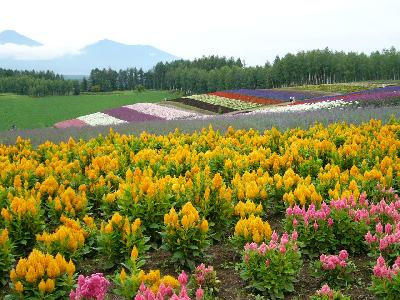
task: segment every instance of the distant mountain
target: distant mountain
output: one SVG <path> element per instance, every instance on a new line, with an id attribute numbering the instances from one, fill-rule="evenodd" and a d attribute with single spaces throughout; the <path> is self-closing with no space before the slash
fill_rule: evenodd
<path id="1" fill-rule="evenodd" d="M 17 31 L 10 30 L 6 30 L 0 33 L 0 45 L 9 43 L 13 44 L 31 46 L 33 47 L 37 46 L 41 46 L 42 44 L 27 37 L 16 32 Z"/>
<path id="2" fill-rule="evenodd" d="M 111 68 L 116 70 L 123 69 L 130 67 L 142 68 L 146 70 L 150 69 L 162 60 L 163 62 L 176 60 L 178 57 L 148 45 L 128 45 L 105 39 L 80 49 L 78 54 L 69 54 L 59 57 L 47 60 L 19 60 L 12 58 L 0 58 L 0 68 L 21 69 L 48 70 L 52 70 L 57 73 L 68 75 L 88 75 L 93 68 Z"/>

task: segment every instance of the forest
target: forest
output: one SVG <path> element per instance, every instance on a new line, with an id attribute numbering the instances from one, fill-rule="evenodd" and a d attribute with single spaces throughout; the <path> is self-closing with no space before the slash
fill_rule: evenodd
<path id="1" fill-rule="evenodd" d="M 277 56 L 272 63 L 267 62 L 262 66 L 246 66 L 242 60 L 238 59 L 215 56 L 202 57 L 194 60 L 178 60 L 171 62 L 160 62 L 150 70 L 145 71 L 134 67 L 118 71 L 110 69 L 93 69 L 88 77 L 80 81 L 65 80 L 63 76 L 50 71 L 43 72 L 31 71 L 17 71 L 0 69 L 0 93 L 13 93 L 34 96 L 61 95 L 78 95 L 82 92 L 103 92 L 132 90 L 136 89 L 179 90 L 186 94 L 213 92 L 217 91 L 243 88 L 252 89 L 261 89 L 287 87 L 301 85 L 339 83 L 362 81 L 391 80 L 400 80 L 400 52 L 393 47 L 392 48 L 367 54 L 354 52 L 333 51 L 327 48 L 322 50 L 301 51 L 296 54 L 289 53 L 282 57 Z"/>
<path id="2" fill-rule="evenodd" d="M 56 74 L 51 71 L 21 71 L 5 69 L 0 69 L 0 93 L 13 93 L 21 95 L 27 95 L 35 97 L 57 95 L 57 96 L 76 95 L 80 95 L 80 85 L 79 81 L 74 80 L 65 80 L 62 75 Z"/>
<path id="3" fill-rule="evenodd" d="M 337 51 L 333 51 L 327 48 L 322 50 L 302 51 L 295 54 L 287 54 L 283 57 L 277 56 L 272 64 L 268 62 L 263 66 L 247 66 L 239 59 L 214 56 L 204 57 L 193 60 L 177 60 L 169 63 L 160 62 L 152 69 L 146 72 L 133 68 L 117 71 L 109 69 L 97 70 L 92 70 L 88 81 L 85 81 L 82 90 L 105 91 L 133 89 L 140 85 L 150 89 L 180 90 L 186 93 L 201 93 L 232 89 L 245 88 L 249 89 L 286 87 L 300 85 L 378 80 L 400 80 L 400 52 L 393 47 L 391 49 L 373 52 L 369 55 L 362 53 Z"/>

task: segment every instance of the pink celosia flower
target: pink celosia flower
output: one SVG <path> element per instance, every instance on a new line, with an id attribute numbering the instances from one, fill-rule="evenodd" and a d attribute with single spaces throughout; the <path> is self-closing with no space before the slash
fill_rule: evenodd
<path id="1" fill-rule="evenodd" d="M 339 258 L 342 260 L 346 260 L 348 257 L 348 252 L 345 250 L 341 250 L 339 253 Z"/>
<path id="2" fill-rule="evenodd" d="M 204 294 L 204 292 L 202 288 L 201 287 L 197 289 L 196 294 L 196 300 L 199 300 L 203 298 Z"/>
<path id="3" fill-rule="evenodd" d="M 292 232 L 292 240 L 296 241 L 298 238 L 298 234 L 296 230 Z"/>
<path id="4" fill-rule="evenodd" d="M 182 271 L 182 273 L 178 276 L 178 280 L 179 282 L 182 286 L 186 286 L 186 285 L 188 281 L 188 277 L 184 271 Z"/>

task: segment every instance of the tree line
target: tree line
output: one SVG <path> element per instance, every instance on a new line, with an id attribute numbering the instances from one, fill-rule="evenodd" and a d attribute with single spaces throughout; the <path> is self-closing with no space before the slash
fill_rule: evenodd
<path id="1" fill-rule="evenodd" d="M 295 54 L 287 54 L 283 57 L 277 56 L 272 64 L 268 62 L 263 66 L 248 67 L 239 59 L 214 56 L 204 57 L 192 61 L 186 60 L 178 60 L 171 62 L 160 62 L 152 69 L 146 72 L 142 70 L 131 69 L 116 71 L 109 69 L 93 70 L 87 83 L 86 90 L 90 90 L 90 86 L 94 86 L 96 90 L 106 91 L 132 89 L 139 85 L 153 89 L 181 90 L 187 93 L 200 93 L 241 88 L 253 89 L 258 88 L 268 88 L 285 87 L 298 85 L 321 84 L 376 80 L 400 80 L 400 52 L 393 47 L 386 50 L 373 52 L 369 55 L 362 53 L 353 52 L 333 51 L 327 48 L 322 50 L 302 51 Z"/>
<path id="2" fill-rule="evenodd" d="M 62 75 L 56 74 L 51 71 L 20 71 L 0 68 L 0 93 L 13 93 L 38 97 L 40 96 L 59 95 L 57 96 L 66 95 L 76 95 L 80 94 L 80 81 L 65 80 Z"/>

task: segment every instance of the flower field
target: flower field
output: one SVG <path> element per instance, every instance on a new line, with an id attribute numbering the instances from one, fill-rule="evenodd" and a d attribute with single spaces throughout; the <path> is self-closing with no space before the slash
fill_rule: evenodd
<path id="1" fill-rule="evenodd" d="M 400 98 L 400 86 L 387 86 L 385 87 L 366 90 L 340 95 L 333 96 L 329 96 L 317 97 L 298 102 L 299 104 L 306 103 L 324 101 L 330 101 L 341 100 L 350 102 L 355 100 L 360 101 L 364 101 L 381 99 Z"/>
<path id="2" fill-rule="evenodd" d="M 80 128 L 86 126 L 106 126 L 147 121 L 174 120 L 185 119 L 198 116 L 196 112 L 191 112 L 176 108 L 167 107 L 151 103 L 137 103 L 132 105 L 128 105 L 116 108 L 109 109 L 102 112 L 98 112 L 83 116 L 70 120 L 59 122 L 54 125 L 57 128 L 61 128 L 76 127 Z"/>
<path id="3" fill-rule="evenodd" d="M 110 130 L 109 134 L 85 141 L 72 139 L 58 144 L 48 141 L 34 148 L 28 140 L 18 139 L 12 146 L 0 145 L 0 291 L 0 295 L 12 299 L 139 299 L 250 299 L 255 294 L 274 299 L 289 299 L 303 294 L 302 275 L 315 285 L 305 294 L 312 299 L 349 299 L 347 295 L 355 299 L 396 299 L 400 286 L 400 199 L 397 194 L 400 184 L 400 122 L 393 120 L 385 125 L 377 119 L 359 125 L 333 124 L 326 126 L 317 124 L 307 129 L 269 130 L 235 130 L 231 127 L 224 133 L 208 129 L 189 134 L 177 131 L 164 135 L 154 135 L 144 132 L 139 136 L 121 135 Z M 214 248 L 233 253 L 226 265 L 227 273 L 220 265 L 211 266 L 208 255 Z M 239 294 L 227 296 L 223 294 L 229 284 L 225 273 L 237 274 L 238 278 L 233 286 Z M 135 112 L 154 116 L 157 106 L 137 105 Z M 96 119 L 112 121 L 118 113 L 125 115 L 124 109 Z M 157 253 L 165 253 L 164 264 L 173 268 L 165 268 L 156 259 Z M 362 282 L 353 280 L 360 275 L 358 268 L 363 268 Z M 170 111 L 159 118 L 167 118 L 174 114 Z M 152 269 L 155 264 L 161 269 Z"/>

